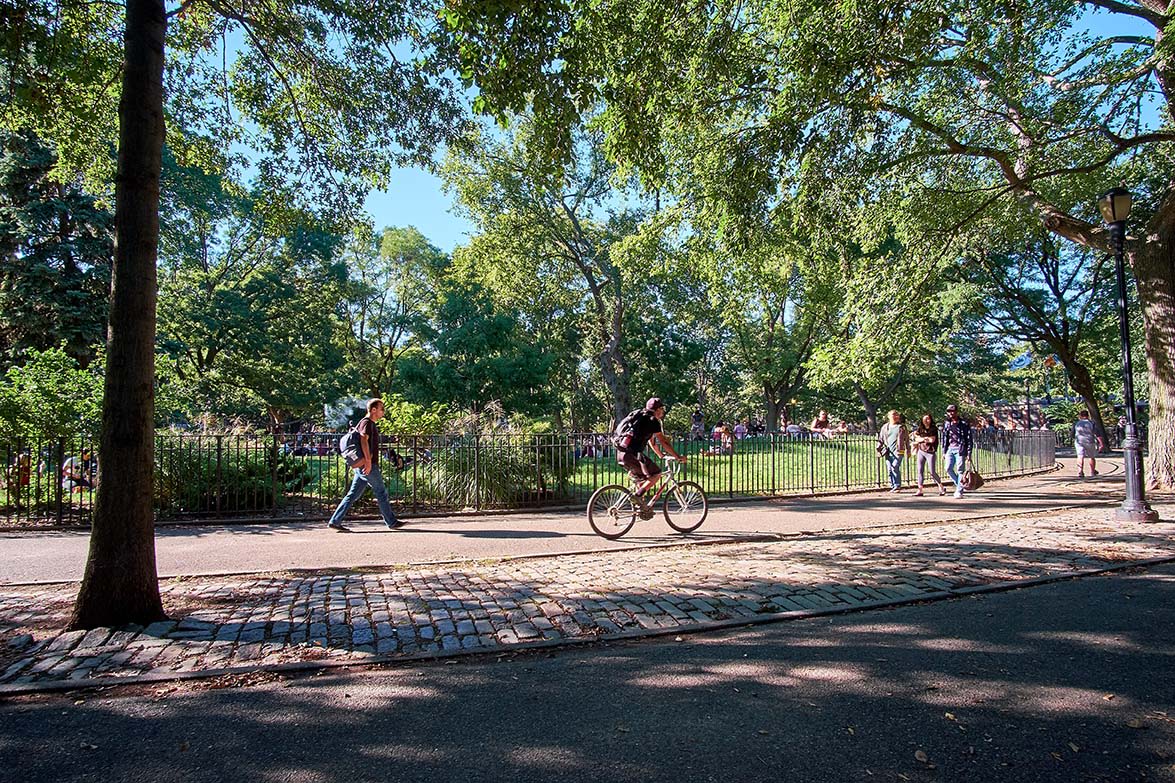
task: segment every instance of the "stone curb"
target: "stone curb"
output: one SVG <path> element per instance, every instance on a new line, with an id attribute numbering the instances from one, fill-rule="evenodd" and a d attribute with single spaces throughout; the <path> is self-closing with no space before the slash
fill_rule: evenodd
<path id="1" fill-rule="evenodd" d="M 257 519 L 244 517 L 228 518 L 173 519 L 156 522 L 155 528 L 216 526 L 230 527 L 253 525 L 271 525 L 319 522 L 327 520 L 329 515 L 292 518 L 265 518 Z M 568 512 L 578 509 L 578 504 L 537 508 L 493 509 L 466 512 L 462 511 L 438 515 L 422 514 L 401 516 L 404 520 L 418 519 L 463 520 L 523 513 Z M 838 497 L 867 494 L 884 494 L 885 490 L 881 488 L 864 488 L 818 493 L 738 497 L 717 497 L 712 499 L 713 505 L 737 505 L 747 503 L 801 498 Z M 0 534 L 9 533 L 71 532 L 88 531 L 92 526 L 86 525 L 57 525 L 30 527 L 0 526 Z M 1056 462 L 1049 467 L 1023 473 L 1000 476 L 985 480 L 985 484 L 1019 478 L 1037 476 L 1060 470 L 1062 465 Z M 367 517 L 357 515 L 356 520 L 378 520 L 379 515 Z"/>
<path id="2" fill-rule="evenodd" d="M 201 680 L 230 675 L 287 673 L 375 667 L 462 658 L 481 658 L 509 653 L 584 647 L 600 643 L 689 635 L 746 627 L 931 603 L 989 593 L 995 593 L 1141 568 L 1148 568 L 1175 562 L 1175 555 L 1116 564 L 1105 567 L 933 592 L 901 599 L 869 602 L 847 607 L 770 613 L 752 617 L 710 621 L 667 629 L 637 629 L 585 638 L 546 640 L 470 650 L 440 651 L 399 656 L 377 655 L 358 661 L 306 661 L 243 667 L 230 667 L 187 672 L 149 674 L 136 676 L 96 678 L 91 680 L 17 684 L 0 684 L 0 699 L 23 695 L 92 690 L 107 687 Z"/>

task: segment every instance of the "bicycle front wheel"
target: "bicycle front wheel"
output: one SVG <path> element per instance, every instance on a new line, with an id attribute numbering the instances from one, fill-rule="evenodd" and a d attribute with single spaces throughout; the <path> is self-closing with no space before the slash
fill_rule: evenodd
<path id="1" fill-rule="evenodd" d="M 708 512 L 708 502 L 701 485 L 691 481 L 683 481 L 666 491 L 662 506 L 663 513 L 668 525 L 676 531 L 684 534 L 696 530 L 704 521 Z"/>
<path id="2" fill-rule="evenodd" d="M 594 532 L 607 539 L 613 540 L 618 539 L 628 532 L 635 522 L 639 510 L 639 506 L 628 489 L 620 485 L 607 485 L 594 492 L 588 504 L 588 520 Z"/>

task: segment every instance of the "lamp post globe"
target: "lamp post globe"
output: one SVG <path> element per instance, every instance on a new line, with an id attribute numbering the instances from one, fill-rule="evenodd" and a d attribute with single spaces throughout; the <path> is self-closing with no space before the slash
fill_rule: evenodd
<path id="1" fill-rule="evenodd" d="M 1113 188 L 1098 198 L 1098 207 L 1108 227 L 1114 252 L 1121 348 L 1126 427 L 1122 447 L 1125 467 L 1126 495 L 1122 505 L 1114 512 L 1115 519 L 1122 521 L 1145 522 L 1158 521 L 1158 513 L 1149 507 L 1146 501 L 1143 486 L 1141 446 L 1137 431 L 1130 344 L 1129 317 L 1127 307 L 1127 290 L 1124 266 L 1124 246 L 1127 220 L 1132 206 L 1132 195 L 1124 188 Z"/>

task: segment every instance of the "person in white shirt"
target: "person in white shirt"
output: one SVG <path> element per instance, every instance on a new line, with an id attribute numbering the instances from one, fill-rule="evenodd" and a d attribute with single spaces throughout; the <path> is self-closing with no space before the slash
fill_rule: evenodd
<path id="1" fill-rule="evenodd" d="M 1096 463 L 1096 455 L 1104 446 L 1104 439 L 1097 434 L 1087 409 L 1079 412 L 1079 419 L 1074 425 L 1074 440 L 1079 466 L 1079 477 L 1085 478 L 1085 462 L 1088 457 L 1090 467 L 1090 476 L 1097 476 Z"/>

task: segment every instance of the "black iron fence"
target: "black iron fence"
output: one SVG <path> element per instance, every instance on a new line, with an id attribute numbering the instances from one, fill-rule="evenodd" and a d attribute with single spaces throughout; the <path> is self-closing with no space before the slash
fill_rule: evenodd
<path id="1" fill-rule="evenodd" d="M 606 436 L 598 433 L 564 434 L 422 435 L 386 437 L 380 466 L 393 503 L 404 513 L 475 511 L 495 509 L 577 506 L 585 503 L 593 491 L 604 484 L 628 481 Z M 299 436 L 167 434 L 156 438 L 154 498 L 157 518 L 249 518 L 319 519 L 328 517 L 352 478 L 336 449 L 338 433 L 317 433 Z M 888 486 L 887 466 L 876 454 L 874 437 L 853 435 L 801 438 L 775 434 L 733 441 L 677 441 L 674 448 L 689 457 L 687 472 L 714 499 L 841 492 Z M 93 444 L 83 437 L 0 441 L 5 468 L 0 493 L 0 524 L 84 525 L 89 523 L 95 489 L 102 481 L 102 461 Z M 991 477 L 1031 473 L 1054 465 L 1055 433 L 1030 431 L 977 435 L 974 462 L 982 474 Z M 912 484 L 914 461 L 903 461 L 904 481 Z M 371 498 L 352 513 L 376 513 Z"/>

